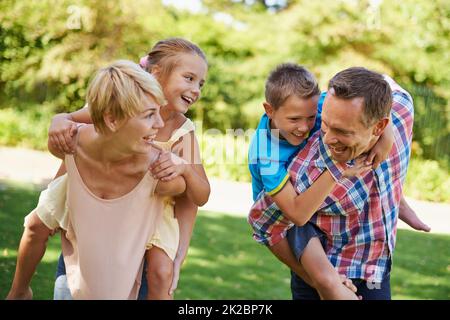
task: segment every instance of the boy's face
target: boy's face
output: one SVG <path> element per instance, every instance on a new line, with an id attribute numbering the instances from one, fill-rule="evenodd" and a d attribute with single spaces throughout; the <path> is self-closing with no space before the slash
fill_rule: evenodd
<path id="1" fill-rule="evenodd" d="M 276 109 L 266 102 L 264 104 L 266 113 L 271 120 L 271 129 L 280 129 L 280 136 L 286 140 L 292 145 L 299 145 L 308 137 L 309 133 L 313 128 L 315 123 L 317 111 L 317 105 L 319 96 L 315 96 L 305 99 L 292 94 L 283 104 Z"/>

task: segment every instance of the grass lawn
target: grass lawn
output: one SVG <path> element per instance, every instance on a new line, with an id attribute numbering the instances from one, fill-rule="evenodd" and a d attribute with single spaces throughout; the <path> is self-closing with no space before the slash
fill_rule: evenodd
<path id="1" fill-rule="evenodd" d="M 262 246 L 255 243 L 251 238 L 251 232 L 245 218 L 210 212 L 201 211 L 198 217 L 188 257 L 182 270 L 179 288 L 176 295 L 176 299 L 290 299 L 289 278 L 288 269 L 280 263 Z M 450 236 L 430 234 L 399 230 L 392 277 L 392 293 L 394 299 L 450 299 Z M 0 186 L 0 299 L 4 299 L 9 289 L 14 272 L 17 250 L 22 232 L 23 217 L 36 205 L 39 193 L 36 189 L 29 185 L 3 182 Z M 33 279 L 32 285 L 35 299 L 52 299 L 53 285 L 56 264 L 59 253 L 59 236 L 54 236 L 49 243 L 47 251 Z"/>

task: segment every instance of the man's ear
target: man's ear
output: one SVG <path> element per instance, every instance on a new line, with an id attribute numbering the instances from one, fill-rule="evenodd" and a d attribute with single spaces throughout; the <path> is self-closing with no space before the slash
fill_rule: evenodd
<path id="1" fill-rule="evenodd" d="M 105 124 L 111 132 L 116 132 L 119 126 L 119 121 L 109 113 L 105 113 L 103 116 L 104 122 Z"/>
<path id="2" fill-rule="evenodd" d="M 263 106 L 265 110 L 265 112 L 269 118 L 270 119 L 272 119 L 273 115 L 275 111 L 275 109 L 267 102 L 263 102 Z"/>
<path id="3" fill-rule="evenodd" d="M 373 135 L 377 136 L 381 136 L 389 123 L 390 119 L 387 117 L 380 119 L 375 125 L 373 129 Z"/>

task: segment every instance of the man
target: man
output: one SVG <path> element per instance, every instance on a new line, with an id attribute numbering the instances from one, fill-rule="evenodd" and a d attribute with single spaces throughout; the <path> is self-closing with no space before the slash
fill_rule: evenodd
<path id="1" fill-rule="evenodd" d="M 315 224 L 326 234 L 326 254 L 339 273 L 352 279 L 363 299 L 390 299 L 390 272 L 392 256 L 394 249 L 399 206 L 402 198 L 402 185 L 406 176 L 409 161 L 413 122 L 413 104 L 411 96 L 391 79 L 363 68 L 349 68 L 335 75 L 330 81 L 328 91 L 323 101 L 322 122 L 321 131 L 310 138 L 307 144 L 292 161 L 290 168 L 291 179 L 299 193 L 307 189 L 310 185 L 325 169 L 329 170 L 338 183 L 311 220 Z M 393 130 L 394 144 L 388 158 L 375 170 L 371 170 L 359 177 L 343 178 L 341 173 L 357 157 L 365 153 L 373 147 L 385 129 Z M 296 275 L 291 272 L 291 288 L 293 299 L 319 299 L 317 292 Z M 297 247 L 301 242 L 295 226 L 288 231 L 287 238 L 292 249 L 297 256 Z M 388 126 L 391 120 L 393 126 Z"/>

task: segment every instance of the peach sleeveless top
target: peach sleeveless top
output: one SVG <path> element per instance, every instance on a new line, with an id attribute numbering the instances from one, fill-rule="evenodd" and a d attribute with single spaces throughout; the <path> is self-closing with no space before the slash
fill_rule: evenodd
<path id="1" fill-rule="evenodd" d="M 67 231 L 62 233 L 62 249 L 66 270 L 69 289 L 74 299 L 137 299 L 142 273 L 143 260 L 148 239 L 153 235 L 156 225 L 160 222 L 163 204 L 161 198 L 153 194 L 157 183 L 148 171 L 143 178 L 132 191 L 118 198 L 105 200 L 98 197 L 91 192 L 84 183 L 76 165 L 73 155 L 66 155 L 65 162 L 68 174 L 67 201 L 69 215 Z"/>

